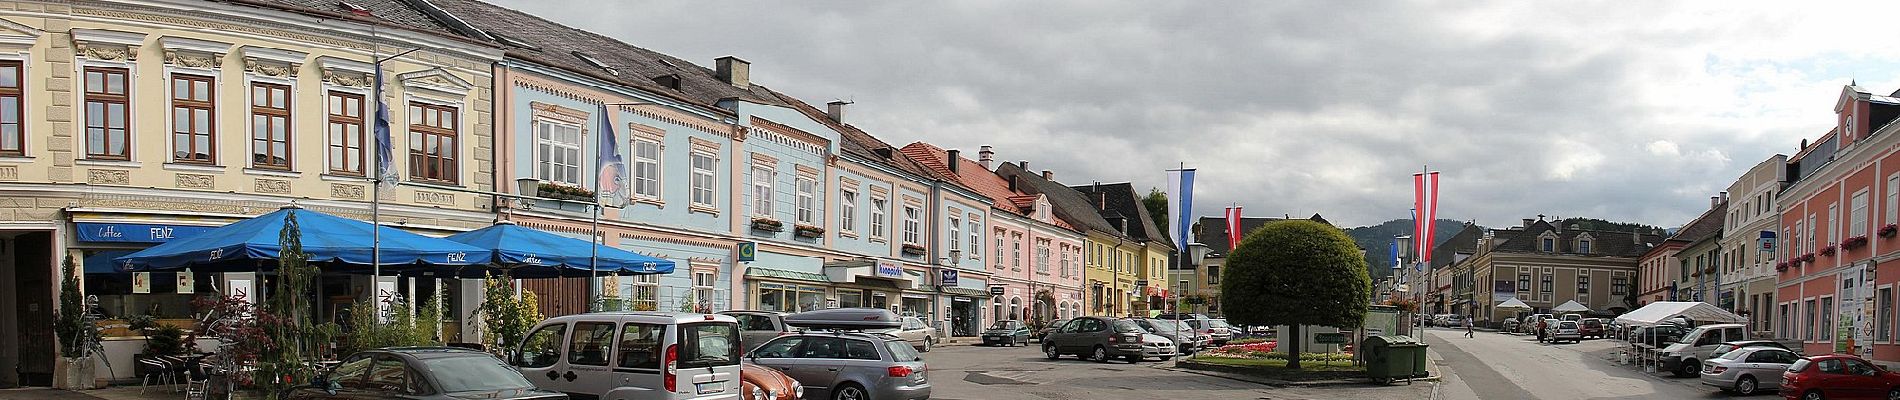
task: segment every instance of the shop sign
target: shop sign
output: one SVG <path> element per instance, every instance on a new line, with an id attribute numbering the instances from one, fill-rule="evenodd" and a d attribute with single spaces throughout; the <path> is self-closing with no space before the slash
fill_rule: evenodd
<path id="1" fill-rule="evenodd" d="M 898 263 L 891 261 L 878 261 L 874 267 L 874 276 L 882 278 L 902 279 L 904 274 L 903 270 Z"/>
<path id="2" fill-rule="evenodd" d="M 989 293 L 993 296 L 1002 296 L 1005 292 L 1005 288 L 1002 286 L 989 286 Z"/>
<path id="3" fill-rule="evenodd" d="M 957 286 L 959 279 L 959 270 L 951 269 L 940 269 L 940 285 L 948 287 L 951 286 Z"/>
<path id="4" fill-rule="evenodd" d="M 737 245 L 737 261 L 744 262 L 755 261 L 756 257 L 756 242 L 739 242 Z"/>
<path id="5" fill-rule="evenodd" d="M 110 223 L 75 223 L 77 240 L 87 242 L 163 243 L 176 239 L 187 238 L 216 228 L 215 227 L 172 225 Z"/>
<path id="6" fill-rule="evenodd" d="M 151 274 L 150 272 L 134 272 L 132 278 L 132 293 L 139 294 L 146 294 L 151 293 L 152 289 Z"/>
<path id="7" fill-rule="evenodd" d="M 195 277 L 190 269 L 185 269 L 176 274 L 177 286 L 177 293 L 182 294 L 193 294 L 195 291 Z"/>

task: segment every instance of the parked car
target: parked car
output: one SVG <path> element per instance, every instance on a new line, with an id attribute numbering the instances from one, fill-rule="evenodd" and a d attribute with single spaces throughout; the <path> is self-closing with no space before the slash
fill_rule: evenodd
<path id="1" fill-rule="evenodd" d="M 717 314 L 732 316 L 738 323 L 742 343 L 745 350 L 751 350 L 771 339 L 791 331 L 783 322 L 784 313 L 768 311 L 735 310 L 721 311 Z"/>
<path id="2" fill-rule="evenodd" d="M 1546 336 L 1554 343 L 1567 340 L 1573 343 L 1580 342 L 1581 338 L 1578 321 L 1556 321 L 1547 326 Z"/>
<path id="3" fill-rule="evenodd" d="M 1745 340 L 1725 342 L 1714 347 L 1707 356 L 1710 360 L 1733 350 L 1750 347 L 1770 347 L 1793 351 L 1788 345 L 1776 340 L 1760 339 L 1762 340 Z"/>
<path id="4" fill-rule="evenodd" d="M 902 327 L 901 320 L 889 310 L 870 308 L 848 308 L 813 311 L 785 316 L 785 323 L 803 330 L 779 336 L 748 353 L 746 359 L 752 363 L 777 369 L 796 380 L 809 398 L 898 400 L 929 399 L 932 389 L 926 377 L 927 368 L 922 358 L 911 344 L 897 337 L 864 331 Z"/>
<path id="5" fill-rule="evenodd" d="M 1207 330 L 1210 337 L 1210 343 L 1217 346 L 1227 344 L 1233 337 L 1233 327 L 1224 319 L 1217 318 L 1208 320 Z"/>
<path id="6" fill-rule="evenodd" d="M 1678 341 L 1686 331 L 1677 325 L 1661 324 L 1634 328 L 1631 332 L 1631 342 L 1654 347 L 1663 346 Z"/>
<path id="7" fill-rule="evenodd" d="M 1519 328 L 1519 322 L 1517 318 L 1506 318 L 1500 322 L 1499 328 L 1501 332 L 1510 333 L 1515 333 Z"/>
<path id="8" fill-rule="evenodd" d="M 1157 319 L 1166 319 L 1182 321 L 1201 335 L 1207 336 L 1211 345 L 1224 345 L 1233 338 L 1230 327 L 1225 320 L 1214 319 L 1202 314 L 1186 313 L 1164 313 L 1156 316 Z"/>
<path id="9" fill-rule="evenodd" d="M 740 338 L 736 319 L 729 315 L 661 312 L 616 312 L 578 314 L 550 318 L 535 326 L 520 344 L 512 362 L 529 381 L 542 388 L 589 398 L 632 398 L 685 400 L 730 398 L 741 393 Z"/>
<path id="10" fill-rule="evenodd" d="M 1604 325 L 1600 319 L 1596 318 L 1586 318 L 1579 321 L 1579 336 L 1586 338 L 1593 338 L 1600 339 L 1604 337 L 1605 333 Z"/>
<path id="11" fill-rule="evenodd" d="M 1565 314 L 1560 317 L 1561 320 L 1568 321 L 1581 321 L 1584 317 L 1580 314 L 1576 314 Z"/>
<path id="12" fill-rule="evenodd" d="M 287 399 L 432 399 L 455 400 L 472 398 L 489 399 L 530 399 L 541 400 L 566 399 L 567 395 L 538 388 L 505 363 L 487 353 L 465 349 L 440 347 L 404 347 L 364 351 L 352 355 L 327 372 L 317 377 L 311 385 L 289 391 Z"/>
<path id="13" fill-rule="evenodd" d="M 885 334 L 897 337 L 906 341 L 919 351 L 929 352 L 936 341 L 934 337 L 934 330 L 925 324 L 919 317 L 901 317 L 899 327 L 893 328 L 867 331 L 867 332 Z"/>
<path id="14" fill-rule="evenodd" d="M 1153 342 L 1146 338 L 1147 334 L 1133 320 L 1092 316 L 1074 318 L 1050 334 L 1042 345 L 1045 356 L 1051 360 L 1059 359 L 1063 355 L 1073 355 L 1098 362 L 1106 362 L 1112 358 L 1122 358 L 1131 363 L 1139 362 L 1145 356 L 1161 357 L 1175 354 L 1171 344 Z"/>
<path id="15" fill-rule="evenodd" d="M 1745 396 L 1755 394 L 1762 388 L 1776 388 L 1780 386 L 1782 373 L 1800 357 L 1789 350 L 1777 347 L 1757 346 L 1739 348 L 1704 362 L 1700 377 L 1701 384 L 1717 387 L 1723 391 Z"/>
<path id="16" fill-rule="evenodd" d="M 750 363 L 743 363 L 741 371 L 742 388 L 739 400 L 798 400 L 803 398 L 803 387 L 795 380 L 776 369 Z"/>
<path id="17" fill-rule="evenodd" d="M 1661 369 L 1671 371 L 1676 377 L 1691 377 L 1699 375 L 1702 364 L 1700 360 L 1724 342 L 1747 340 L 1745 326 L 1740 324 L 1712 324 L 1699 327 L 1685 334 L 1676 342 L 1665 345 L 1658 354 Z"/>
<path id="18" fill-rule="evenodd" d="M 1007 345 L 1011 346 L 1026 345 L 1030 334 L 1028 328 L 1021 321 L 1013 320 L 1003 320 L 997 322 L 982 332 L 982 343 L 987 346 Z"/>
<path id="19" fill-rule="evenodd" d="M 1786 399 L 1819 400 L 1826 399 L 1893 398 L 1900 397 L 1900 374 L 1884 370 L 1856 356 L 1835 354 L 1831 355 L 1807 357 L 1796 361 L 1783 372 L 1778 393 Z"/>
<path id="20" fill-rule="evenodd" d="M 1194 330 L 1175 320 L 1154 319 L 1133 319 L 1134 322 L 1148 333 L 1166 338 L 1175 346 L 1179 355 L 1193 354 L 1199 348 L 1208 342 L 1197 334 Z"/>
<path id="21" fill-rule="evenodd" d="M 1068 322 L 1070 319 L 1059 319 L 1052 322 L 1038 330 L 1035 335 L 1037 342 L 1042 342 L 1046 340 L 1047 335 Z"/>
<path id="22" fill-rule="evenodd" d="M 1446 315 L 1443 326 L 1447 327 L 1460 328 L 1465 327 L 1466 320 L 1464 316 L 1455 314 Z"/>

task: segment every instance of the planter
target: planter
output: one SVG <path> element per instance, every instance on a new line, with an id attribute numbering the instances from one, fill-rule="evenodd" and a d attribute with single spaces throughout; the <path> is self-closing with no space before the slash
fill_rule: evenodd
<path id="1" fill-rule="evenodd" d="M 1863 235 L 1846 238 L 1842 241 L 1840 247 L 1843 249 L 1853 249 L 1865 246 L 1869 241 L 1869 237 Z"/>
<path id="2" fill-rule="evenodd" d="M 1815 253 L 1807 253 L 1800 256 L 1800 261 L 1812 263 L 1815 259 Z"/>
<path id="3" fill-rule="evenodd" d="M 825 232 L 825 229 L 821 227 L 808 225 L 797 225 L 794 229 L 794 236 L 806 238 L 821 238 Z"/>
<path id="4" fill-rule="evenodd" d="M 1836 246 L 1833 244 L 1829 244 L 1820 249 L 1820 254 L 1824 256 L 1834 256 L 1836 253 Z"/>
<path id="5" fill-rule="evenodd" d="M 1890 238 L 1894 237 L 1898 234 L 1900 234 L 1900 224 L 1887 224 L 1878 229 L 1878 235 L 1884 238 Z"/>
<path id="6" fill-rule="evenodd" d="M 55 369 L 54 386 L 59 389 L 74 390 L 84 390 L 102 387 L 96 375 L 96 364 L 92 357 L 60 357 Z"/>
<path id="7" fill-rule="evenodd" d="M 761 218 L 752 220 L 751 229 L 766 232 L 781 232 L 783 229 L 783 223 L 777 220 Z"/>
<path id="8" fill-rule="evenodd" d="M 906 243 L 901 246 L 902 253 L 908 255 L 923 255 L 926 250 L 923 246 L 909 243 Z"/>
<path id="9" fill-rule="evenodd" d="M 596 197 L 596 193 L 590 190 L 584 188 L 572 186 L 544 183 L 537 187 L 537 196 L 542 198 L 577 201 L 590 201 Z"/>

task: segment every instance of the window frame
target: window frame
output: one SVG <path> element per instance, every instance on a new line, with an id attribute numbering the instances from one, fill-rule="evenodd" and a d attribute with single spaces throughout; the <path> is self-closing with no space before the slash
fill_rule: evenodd
<path id="1" fill-rule="evenodd" d="M 901 228 L 902 228 L 903 242 L 909 244 L 922 244 L 921 225 L 921 207 L 913 204 L 906 203 L 902 208 L 903 218 Z"/>
<path id="2" fill-rule="evenodd" d="M 371 128 L 368 123 L 367 96 L 359 93 L 334 90 L 327 90 L 325 94 L 326 102 L 325 120 L 326 144 L 326 171 L 332 175 L 353 176 L 368 176 L 370 170 L 374 169 L 369 158 L 371 147 L 369 143 Z M 353 156 L 357 167 L 353 171 L 347 167 Z M 357 106 L 353 117 L 349 105 L 353 101 Z M 340 154 L 342 162 L 336 162 Z M 353 152 L 350 143 L 355 143 Z M 349 131 L 354 127 L 354 134 Z M 355 141 L 348 140 L 353 136 Z"/>
<path id="3" fill-rule="evenodd" d="M 756 217 L 772 218 L 774 210 L 774 191 L 776 171 L 770 166 L 754 163 L 751 168 L 750 181 L 752 204 L 751 212 Z"/>
<path id="4" fill-rule="evenodd" d="M 131 141 L 135 136 L 133 132 L 131 95 L 133 85 L 130 67 L 117 67 L 87 66 L 81 69 L 82 76 L 80 80 L 84 118 L 81 122 L 86 146 L 84 160 L 130 161 L 134 145 Z M 100 125 L 95 126 L 92 122 L 92 107 L 96 102 L 101 110 Z M 121 81 L 121 90 L 115 94 L 108 83 L 111 76 L 118 76 Z M 114 114 L 111 110 L 115 104 L 123 112 L 117 113 L 122 125 L 116 128 L 111 127 Z M 94 152 L 92 129 L 99 129 L 102 142 L 97 144 L 101 152 Z M 90 85 L 92 74 L 100 74 L 100 91 L 93 91 Z M 115 137 L 114 129 L 121 150 L 115 153 L 111 150 Z"/>
<path id="5" fill-rule="evenodd" d="M 410 115 L 406 124 L 410 147 L 407 152 L 409 156 L 409 176 L 411 180 L 459 185 L 461 170 L 459 166 L 461 141 L 459 136 L 462 119 L 459 113 L 459 107 L 416 101 L 409 101 Z M 446 127 L 426 124 L 427 116 L 430 111 L 436 112 L 438 121 L 440 116 L 445 115 L 453 119 Z M 424 150 L 432 138 L 436 143 L 437 153 L 431 154 Z M 437 167 L 433 173 L 425 165 Z M 448 151 L 439 151 L 446 146 Z M 416 118 L 420 113 L 424 118 Z M 441 145 L 446 141 L 448 146 Z"/>
<path id="6" fill-rule="evenodd" d="M 216 165 L 218 160 L 217 147 L 218 116 L 217 107 L 217 79 L 213 76 L 192 74 L 176 73 L 170 75 L 168 84 L 170 89 L 169 106 L 171 110 L 171 121 L 168 137 L 171 149 L 169 161 L 174 163 L 204 165 Z M 204 132 L 196 132 L 198 117 L 200 110 L 207 118 Z M 196 140 L 201 137 L 205 139 L 206 148 L 202 159 L 194 157 L 199 151 Z M 197 86 L 201 82 L 206 89 L 204 101 L 196 100 Z M 178 118 L 180 110 L 185 111 L 186 119 L 183 123 L 186 130 L 180 131 Z M 186 136 L 185 148 L 179 148 L 179 136 Z M 178 93 L 178 86 L 181 82 L 186 84 L 186 93 Z M 186 157 L 180 158 L 182 151 Z"/>
<path id="7" fill-rule="evenodd" d="M 856 217 L 858 192 L 851 188 L 840 188 L 839 216 L 839 229 L 841 233 L 848 234 L 855 234 L 857 218 Z"/>
<path id="8" fill-rule="evenodd" d="M 664 188 L 664 145 L 658 140 L 652 138 L 635 135 L 629 140 L 629 147 L 633 161 L 632 182 L 630 186 L 632 198 L 651 200 L 658 200 L 663 196 Z M 652 147 L 652 157 L 645 157 L 640 154 L 643 146 Z M 650 194 L 641 192 L 643 186 L 650 190 Z M 646 169 L 651 169 L 651 174 L 646 173 Z"/>
<path id="9" fill-rule="evenodd" d="M 14 72 L 12 79 L 15 84 L 11 86 L 0 85 L 0 107 L 4 107 L 4 99 L 13 99 L 13 106 L 9 109 L 0 109 L 0 116 L 9 111 L 15 114 L 16 121 L 10 123 L 0 118 L 0 156 L 25 157 L 30 149 L 27 142 L 29 137 L 26 121 L 25 89 L 27 85 L 25 81 L 26 66 L 24 60 L 10 59 L 0 59 L 0 68 L 12 68 Z M 6 144 L 10 139 L 16 147 L 10 149 Z M 9 125 L 13 126 L 13 131 L 10 135 L 5 129 Z"/>
<path id="10" fill-rule="evenodd" d="M 294 96 L 291 85 L 269 82 L 252 82 L 248 88 L 251 94 L 247 123 L 251 128 L 249 165 L 253 168 L 287 171 L 294 169 L 295 137 L 293 112 L 294 104 Z M 281 138 L 271 136 L 275 133 L 276 123 L 280 118 L 283 125 Z M 280 108 L 269 105 L 281 93 L 284 106 Z M 264 131 L 258 131 L 257 121 L 260 117 L 268 122 Z M 283 154 L 276 154 L 275 150 L 278 144 L 282 144 Z M 281 165 L 270 160 L 282 159 Z M 260 162 L 259 155 L 265 156 L 264 161 Z M 265 96 L 259 98 L 260 89 Z M 260 140 L 264 145 L 260 146 Z"/>
<path id="11" fill-rule="evenodd" d="M 870 210 L 870 237 L 874 240 L 881 240 L 886 239 L 888 234 L 886 221 L 890 201 L 888 197 L 883 196 L 873 193 L 870 200 L 872 206 Z"/>
<path id="12" fill-rule="evenodd" d="M 1861 188 L 1850 197 L 1849 225 L 1847 237 L 1851 237 L 1867 235 L 1868 231 L 1867 226 L 1868 222 L 1867 215 L 1870 192 L 1868 188 Z"/>
<path id="13" fill-rule="evenodd" d="M 818 225 L 818 216 L 816 208 L 816 194 L 819 185 L 815 177 L 801 174 L 794 179 L 795 201 L 794 223 Z"/>
<path id="14" fill-rule="evenodd" d="M 949 244 L 948 248 L 952 250 L 957 250 L 962 249 L 962 218 L 956 212 L 952 212 L 946 223 L 949 231 L 948 236 Z M 951 260 L 954 262 L 961 260 Z"/>
<path id="15" fill-rule="evenodd" d="M 535 177 L 546 183 L 576 187 L 584 187 L 586 175 L 581 163 L 584 158 L 586 137 L 586 131 L 579 125 L 543 118 L 536 118 L 533 122 L 532 150 L 530 154 L 530 166 Z M 554 151 L 571 152 L 573 158 L 566 164 L 553 162 L 550 156 L 544 157 L 543 148 L 547 148 L 547 155 Z M 554 137 L 557 130 L 573 130 L 575 142 L 565 142 Z M 571 175 L 573 181 L 557 179 L 556 168 L 564 169 L 572 172 L 560 172 L 559 175 Z"/>
<path id="16" fill-rule="evenodd" d="M 716 209 L 717 195 L 717 178 L 716 174 L 718 166 L 716 155 L 709 151 L 695 150 L 689 153 L 689 168 L 690 172 L 689 187 L 689 203 L 693 206 Z M 705 160 L 706 168 L 701 168 L 699 161 Z M 705 201 L 700 201 L 703 193 Z"/>

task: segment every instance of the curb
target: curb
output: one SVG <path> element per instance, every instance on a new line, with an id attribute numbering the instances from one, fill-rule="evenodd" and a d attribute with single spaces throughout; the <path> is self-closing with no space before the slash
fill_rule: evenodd
<path id="1" fill-rule="evenodd" d="M 1246 374 L 1204 369 L 1186 366 L 1177 360 L 1174 367 L 1163 367 L 1163 369 L 1200 375 L 1214 377 L 1278 387 L 1318 387 L 1360 385 L 1370 385 L 1385 386 L 1366 378 L 1354 379 L 1341 379 L 1310 381 L 1291 381 L 1253 376 Z M 1410 379 L 1411 382 L 1438 382 L 1443 376 L 1438 374 L 1431 374 L 1430 376 Z M 1189 364 L 1209 365 L 1213 364 L 1191 363 Z M 1433 369 L 1428 365 L 1428 374 Z"/>

